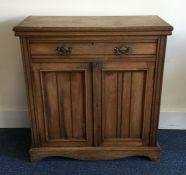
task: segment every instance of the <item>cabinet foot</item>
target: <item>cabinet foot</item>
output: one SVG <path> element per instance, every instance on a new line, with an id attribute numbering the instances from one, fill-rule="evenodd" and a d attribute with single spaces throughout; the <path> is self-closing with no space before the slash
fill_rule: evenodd
<path id="1" fill-rule="evenodd" d="M 149 155 L 148 154 L 148 158 L 153 161 L 160 161 L 160 153 L 155 153 L 157 154 Z"/>

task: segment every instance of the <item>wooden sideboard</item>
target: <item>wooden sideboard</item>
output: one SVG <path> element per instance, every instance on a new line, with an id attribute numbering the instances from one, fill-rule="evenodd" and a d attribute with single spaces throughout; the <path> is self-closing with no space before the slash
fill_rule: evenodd
<path id="1" fill-rule="evenodd" d="M 169 36 L 174 28 L 157 16 L 137 16 L 93 17 L 70 17 L 30 16 L 18 25 L 14 27 L 15 35 L 20 37 L 21 47 L 27 91 L 28 104 L 31 123 L 32 139 L 32 145 L 30 149 L 30 156 L 32 161 L 36 161 L 48 156 L 62 156 L 85 160 L 103 160 L 126 157 L 127 156 L 144 156 L 148 157 L 152 160 L 159 160 L 160 156 L 160 148 L 157 141 L 157 133 L 161 94 L 164 60 L 167 34 Z"/>

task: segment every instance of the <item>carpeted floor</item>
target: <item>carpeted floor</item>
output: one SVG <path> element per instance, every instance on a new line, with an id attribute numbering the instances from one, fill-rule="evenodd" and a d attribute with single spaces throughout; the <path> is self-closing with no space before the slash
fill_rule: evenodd
<path id="1" fill-rule="evenodd" d="M 162 149 L 161 154 L 161 158 L 160 162 L 156 162 L 150 161 L 145 158 L 133 157 L 109 161 L 81 161 L 58 157 L 48 158 L 36 163 L 31 163 L 29 160 L 28 151 L 30 143 L 30 129 L 0 129 L 0 175 L 186 175 L 186 130 L 159 130 L 159 141 Z"/>

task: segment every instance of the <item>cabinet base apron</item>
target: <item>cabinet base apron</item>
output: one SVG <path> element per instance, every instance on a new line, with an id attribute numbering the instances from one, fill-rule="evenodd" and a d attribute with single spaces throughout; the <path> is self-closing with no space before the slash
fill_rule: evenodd
<path id="1" fill-rule="evenodd" d="M 160 148 L 158 144 L 156 147 L 113 147 L 78 147 L 80 148 L 74 147 L 69 148 L 53 147 L 31 148 L 30 151 L 29 150 L 31 161 L 38 161 L 44 158 L 54 156 L 60 156 L 77 159 L 82 160 L 106 160 L 117 159 L 132 156 L 139 156 L 148 157 L 150 160 L 157 161 L 160 159 Z"/>

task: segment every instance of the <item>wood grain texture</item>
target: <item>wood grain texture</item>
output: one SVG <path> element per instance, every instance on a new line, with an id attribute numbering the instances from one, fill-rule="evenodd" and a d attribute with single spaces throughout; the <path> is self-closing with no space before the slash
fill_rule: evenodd
<path id="1" fill-rule="evenodd" d="M 157 140 L 157 133 L 161 95 L 166 42 L 166 36 L 170 34 L 174 28 L 157 16 L 82 17 L 42 17 L 32 16 L 27 18 L 20 24 L 14 27 L 15 35 L 20 36 L 29 110 L 32 129 L 32 147 L 30 150 L 30 156 L 32 161 L 36 161 L 48 156 L 62 156 L 85 160 L 105 160 L 125 157 L 128 156 L 146 156 L 153 160 L 159 160 L 160 156 L 160 150 Z M 67 56 L 61 56 L 55 49 L 60 46 L 72 47 L 71 55 Z M 114 51 L 114 47 L 126 46 L 131 47 L 131 51 L 127 54 L 123 55 L 117 55 Z"/>
<path id="2" fill-rule="evenodd" d="M 103 138 L 100 145 L 106 146 L 110 145 L 114 146 L 119 145 L 136 145 L 145 144 L 145 138 L 147 139 L 149 131 L 149 127 L 146 126 L 150 124 L 148 118 L 150 118 L 149 113 L 150 108 L 151 110 L 151 103 L 146 104 L 146 101 L 151 102 L 153 82 L 153 75 L 154 67 L 150 66 L 146 63 L 140 62 L 141 63 L 136 62 L 128 63 L 108 62 L 103 64 L 102 71 L 102 93 L 102 112 L 100 117 L 102 118 L 101 125 L 103 134 L 100 134 Z M 145 114 L 144 111 L 149 111 Z"/>
<path id="3" fill-rule="evenodd" d="M 71 103 L 73 123 L 73 137 L 76 138 L 84 138 L 85 136 L 85 130 L 86 124 L 85 126 L 85 121 L 84 100 L 84 82 L 82 73 L 77 72 L 73 72 L 72 74 L 71 72 Z"/>
<path id="4" fill-rule="evenodd" d="M 65 139 L 69 138 L 73 138 L 72 121 L 71 103 L 71 88 L 70 77 L 70 73 L 68 72 L 58 72 L 57 77 L 58 87 L 58 91 L 59 105 L 58 103 L 59 108 L 61 129 L 62 136 L 61 137 Z"/>
<path id="5" fill-rule="evenodd" d="M 93 138 L 94 140 L 94 146 L 99 146 L 102 140 L 102 123 L 101 112 L 102 104 L 103 104 L 101 100 L 102 99 L 101 96 L 102 96 L 101 91 L 102 84 L 101 83 L 101 78 L 102 78 L 101 74 L 101 70 L 102 64 L 98 62 L 93 62 L 92 66 L 92 70 L 93 88 L 93 112 L 94 118 L 93 116 L 94 132 Z"/>
<path id="6" fill-rule="evenodd" d="M 159 17 L 157 16 L 30 16 L 27 18 L 22 22 L 18 25 L 14 27 L 14 31 L 79 31 L 96 31 L 94 30 L 103 31 L 148 31 L 167 30 L 171 30 L 174 28 L 173 27 L 169 25 L 169 24 Z"/>
<path id="7" fill-rule="evenodd" d="M 117 117 L 116 132 L 116 137 L 119 138 L 121 137 L 121 128 L 122 112 L 123 102 L 122 102 L 123 86 L 123 74 L 122 72 L 118 72 L 117 75 Z"/>
<path id="8" fill-rule="evenodd" d="M 34 148 L 30 149 L 30 153 L 31 161 L 38 161 L 44 158 L 51 156 L 60 156 L 77 159 L 84 160 L 109 160 L 132 156 L 143 156 L 147 157 L 151 160 L 155 161 L 159 161 L 160 157 L 160 147 L 158 146 L 156 147 L 103 147 L 96 147 L 76 148 Z"/>
<path id="9" fill-rule="evenodd" d="M 44 100 L 45 106 L 46 116 L 47 130 L 48 138 L 51 139 L 56 139 L 60 138 L 61 133 L 60 130 L 60 118 L 58 104 L 58 94 L 56 78 L 56 73 L 54 72 L 47 72 L 46 74 L 45 72 L 42 78 L 43 78 L 43 84 L 44 94 L 45 102 Z"/>
<path id="10" fill-rule="evenodd" d="M 104 100 L 105 104 L 104 105 L 104 109 L 103 114 L 104 112 L 104 116 L 103 120 L 105 121 L 104 126 L 104 137 L 107 138 L 116 138 L 117 134 L 117 97 L 117 73 L 115 72 L 107 72 L 106 74 L 105 72 L 104 79 Z"/>
<path id="11" fill-rule="evenodd" d="M 129 138 L 130 128 L 130 115 L 131 99 L 131 82 L 132 84 L 131 79 L 132 81 L 131 76 L 131 72 L 125 72 L 123 75 L 122 88 L 123 86 L 122 99 L 122 109 L 121 118 L 120 129 L 121 127 L 120 132 L 121 138 Z"/>
<path id="12" fill-rule="evenodd" d="M 34 82 L 37 86 L 35 86 L 35 99 L 37 100 L 37 104 L 35 107 L 39 113 L 38 117 L 40 121 L 40 132 L 42 135 L 42 144 L 46 146 L 81 146 L 86 144 L 91 145 L 92 139 L 92 124 L 90 123 L 92 119 L 91 110 L 91 92 L 90 94 L 91 86 L 91 82 L 87 79 L 91 78 L 89 72 L 88 74 L 88 69 L 90 69 L 89 64 L 73 63 L 70 64 L 66 63 L 54 64 L 40 63 L 36 63 L 38 64 L 33 64 Z"/>
<path id="13" fill-rule="evenodd" d="M 152 114 L 151 123 L 151 130 L 150 141 L 150 145 L 156 145 L 157 143 L 157 134 L 159 119 L 160 108 L 161 98 L 162 83 L 163 79 L 163 73 L 164 67 L 165 55 L 166 47 L 167 37 L 165 36 L 161 36 L 159 42 L 158 58 L 159 58 L 157 62 L 156 60 L 155 76 L 156 74 L 154 82 L 155 83 L 154 87 L 153 96 Z"/>
<path id="14" fill-rule="evenodd" d="M 153 107 L 152 102 L 153 96 L 154 84 L 155 68 L 155 64 L 149 63 L 148 64 L 148 71 L 146 73 L 146 79 L 145 81 L 147 82 L 144 90 L 147 98 L 144 99 L 144 105 L 143 116 L 144 114 L 143 122 L 144 120 L 143 129 L 143 133 L 146 133 L 142 136 L 143 138 L 143 145 L 149 145 L 150 140 L 149 139 L 149 134 L 151 126 L 151 119 L 152 105 Z"/>
<path id="15" fill-rule="evenodd" d="M 123 41 L 113 42 L 108 42 L 108 41 L 103 43 L 99 42 L 72 42 L 56 41 L 56 43 L 47 43 L 50 41 L 44 41 L 46 42 L 38 43 L 31 43 L 30 46 L 31 51 L 30 51 L 32 56 L 60 56 L 58 52 L 56 50 L 57 47 L 71 47 L 72 49 L 71 54 L 67 56 L 65 56 L 61 55 L 61 57 L 67 58 L 76 56 L 93 55 L 105 55 L 110 56 L 114 55 L 117 56 L 117 55 L 114 51 L 115 46 L 116 47 L 127 47 L 131 48 L 131 51 L 126 55 L 155 55 L 156 53 L 156 48 L 157 46 L 155 41 L 153 42 L 149 41 L 148 43 L 146 42 L 143 43 L 143 41 L 139 42 L 134 42 L 136 41 L 131 42 Z M 51 41 L 53 41 L 52 37 L 51 39 L 50 37 Z"/>
<path id="16" fill-rule="evenodd" d="M 34 105 L 34 101 L 33 94 L 34 94 L 33 90 L 34 90 L 32 85 L 33 85 L 31 77 L 32 72 L 31 65 L 30 67 L 31 62 L 29 56 L 28 40 L 27 40 L 24 38 L 20 38 L 21 51 L 22 57 L 23 66 L 25 77 L 24 75 L 25 80 L 27 96 L 27 100 L 28 106 L 29 116 L 31 123 L 31 128 L 32 142 L 32 146 L 38 147 L 42 144 L 41 143 L 38 133 L 38 122 L 35 111 Z"/>
<path id="17" fill-rule="evenodd" d="M 142 134 L 142 124 L 143 120 L 142 113 L 144 106 L 144 87 L 145 85 L 143 84 L 147 82 L 144 82 L 144 72 L 140 72 L 140 71 L 138 72 L 133 72 L 132 75 L 131 92 L 131 96 L 130 119 L 130 138 L 141 138 Z"/>
<path id="18" fill-rule="evenodd" d="M 168 30 L 150 31 L 129 31 L 98 31 L 100 30 L 96 31 L 97 30 L 89 32 L 87 31 L 74 31 L 76 32 L 70 31 L 59 32 L 57 31 L 49 31 L 51 32 L 43 31 L 38 32 L 36 31 L 16 31 L 15 34 L 16 36 L 25 37 L 62 37 L 83 37 L 81 36 L 93 37 L 97 36 L 102 37 L 112 36 L 116 37 L 121 36 L 121 37 L 138 36 L 156 37 L 161 36 L 170 35 L 172 34 L 172 30 Z"/>

